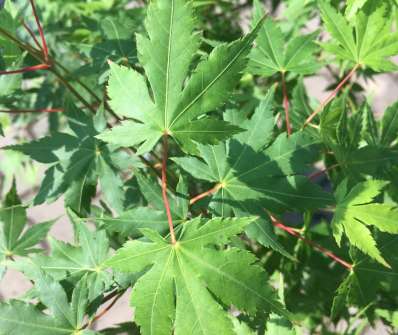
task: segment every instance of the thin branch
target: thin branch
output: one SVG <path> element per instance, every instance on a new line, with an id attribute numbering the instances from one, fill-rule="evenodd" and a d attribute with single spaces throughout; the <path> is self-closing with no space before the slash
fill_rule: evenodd
<path id="1" fill-rule="evenodd" d="M 332 92 L 319 106 L 306 120 L 303 126 L 303 129 L 323 110 L 336 96 L 341 89 L 345 84 L 348 81 L 352 78 L 360 66 L 360 64 L 356 64 L 354 67 L 338 85 Z"/>
<path id="2" fill-rule="evenodd" d="M 211 189 L 196 196 L 190 200 L 190 205 L 192 205 L 196 203 L 196 202 L 200 200 L 217 192 L 222 186 L 221 184 L 217 184 L 216 186 Z"/>
<path id="3" fill-rule="evenodd" d="M 320 171 L 315 172 L 308 176 L 309 179 L 312 180 L 313 180 L 321 176 L 327 172 L 332 170 L 340 166 L 340 164 L 335 164 L 331 166 Z"/>
<path id="4" fill-rule="evenodd" d="M 125 291 L 121 291 L 123 292 L 118 293 L 113 300 L 103 311 L 98 314 L 89 322 L 85 325 L 84 325 L 82 329 L 84 329 L 90 327 L 93 323 L 97 321 L 110 311 L 121 298 L 124 295 Z"/>
<path id="5" fill-rule="evenodd" d="M 38 48 L 43 51 L 42 48 L 42 46 L 36 37 L 36 36 L 30 27 L 26 24 L 24 20 L 20 20 L 21 23 L 25 29 L 29 34 L 35 43 Z"/>
<path id="6" fill-rule="evenodd" d="M 43 62 L 42 56 L 42 52 L 41 51 L 36 49 L 30 45 L 20 40 L 16 37 L 14 36 L 4 29 L 0 27 L 0 34 L 6 37 L 15 43 L 21 48 L 25 50 L 35 58 L 41 62 Z"/>
<path id="7" fill-rule="evenodd" d="M 289 113 L 289 100 L 287 90 L 285 77 L 285 73 L 283 71 L 282 74 L 282 82 L 283 100 L 283 104 L 285 113 L 286 127 L 288 136 L 290 136 L 292 132 Z"/>
<path id="8" fill-rule="evenodd" d="M 80 79 L 73 75 L 74 74 L 70 71 L 64 66 L 61 63 L 54 59 L 51 60 L 51 61 L 64 71 L 71 79 L 75 81 L 81 86 L 99 103 L 103 102 L 102 101 L 94 91 L 80 80 Z"/>
<path id="9" fill-rule="evenodd" d="M 44 34 L 43 29 L 40 22 L 37 12 L 34 2 L 34 0 L 29 0 L 31 5 L 32 9 L 35 19 L 38 29 L 42 42 L 42 46 L 44 59 L 47 64 L 48 62 L 48 48 L 46 40 Z"/>
<path id="10" fill-rule="evenodd" d="M 0 108 L 0 113 L 16 114 L 33 113 L 53 113 L 62 112 L 65 110 L 61 108 L 49 108 L 47 109 L 21 109 L 5 110 L 1 110 Z"/>
<path id="11" fill-rule="evenodd" d="M 83 97 L 80 94 L 59 72 L 54 69 L 50 69 L 52 68 L 48 69 L 55 75 L 64 86 L 66 86 L 71 93 L 88 109 L 95 114 L 96 114 L 96 109 Z"/>
<path id="12" fill-rule="evenodd" d="M 353 266 L 353 265 L 347 262 L 339 257 L 329 250 L 321 246 L 315 242 L 304 237 L 294 229 L 285 225 L 280 221 L 272 215 L 270 214 L 271 219 L 274 226 L 303 241 L 303 242 L 324 254 L 326 256 L 332 259 L 344 267 L 349 270 L 352 270 Z"/>
<path id="13" fill-rule="evenodd" d="M 22 69 L 6 71 L 0 71 L 0 75 L 7 75 L 20 74 L 28 72 L 33 72 L 39 70 L 46 70 L 50 68 L 51 67 L 47 64 L 38 64 L 40 65 L 36 65 L 22 68 Z"/>
<path id="14" fill-rule="evenodd" d="M 169 227 L 172 244 L 176 244 L 176 237 L 175 235 L 170 206 L 167 194 L 167 171 L 168 149 L 168 135 L 164 133 L 163 140 L 163 148 L 162 171 L 162 195 L 167 216 L 168 220 Z"/>

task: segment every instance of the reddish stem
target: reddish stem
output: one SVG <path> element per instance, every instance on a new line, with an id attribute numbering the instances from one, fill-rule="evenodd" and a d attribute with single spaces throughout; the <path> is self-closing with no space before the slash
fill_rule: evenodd
<path id="1" fill-rule="evenodd" d="M 317 178 L 327 172 L 336 168 L 340 166 L 339 164 L 335 164 L 331 166 L 320 171 L 315 172 L 307 177 L 310 178 L 308 179 L 313 180 Z"/>
<path id="2" fill-rule="evenodd" d="M 34 2 L 34 0 L 29 0 L 31 5 L 32 9 L 35 19 L 38 29 L 39 33 L 41 38 L 42 44 L 43 53 L 45 62 L 48 63 L 48 48 L 47 44 L 42 27 L 38 16 L 36 8 Z"/>
<path id="3" fill-rule="evenodd" d="M 50 108 L 48 109 L 26 109 L 4 110 L 0 110 L 0 113 L 19 114 L 28 113 L 53 113 L 62 112 L 65 110 L 61 108 Z"/>
<path id="4" fill-rule="evenodd" d="M 45 70 L 50 68 L 51 67 L 47 64 L 38 64 L 40 65 L 29 66 L 31 67 L 26 67 L 21 69 L 8 71 L 0 71 L 0 75 L 8 75 L 24 73 L 29 72 L 33 72 L 39 70 Z"/>
<path id="5" fill-rule="evenodd" d="M 164 203 L 168 220 L 169 227 L 172 244 L 176 244 L 176 239 L 175 235 L 173 222 L 171 213 L 170 206 L 167 194 L 167 171 L 168 149 L 168 136 L 166 133 L 163 137 L 163 148 L 162 171 L 162 195 Z"/>
<path id="6" fill-rule="evenodd" d="M 331 251 L 326 249 L 313 241 L 306 238 L 292 228 L 285 225 L 277 219 L 272 215 L 270 215 L 273 225 L 278 228 L 283 230 L 289 234 L 301 240 L 307 244 L 321 252 L 328 257 L 332 259 L 343 266 L 349 270 L 352 270 L 353 266 L 353 265 L 347 262 L 340 258 L 332 252 Z"/>
<path id="7" fill-rule="evenodd" d="M 190 205 L 192 205 L 196 203 L 198 201 L 202 199 L 215 193 L 221 188 L 221 184 L 217 184 L 216 186 L 211 189 L 196 196 L 190 200 Z"/>
<path id="8" fill-rule="evenodd" d="M 37 47 L 41 50 L 42 50 L 42 47 L 40 43 L 36 37 L 34 33 L 28 25 L 22 20 L 21 19 L 21 23 L 25 29 L 29 34 L 34 41 Z"/>
<path id="9" fill-rule="evenodd" d="M 110 304 L 100 313 L 93 318 L 90 322 L 85 325 L 84 325 L 82 329 L 84 329 L 91 326 L 93 323 L 101 318 L 107 313 L 111 310 L 118 301 L 123 296 L 124 292 L 123 292 L 119 294 L 118 294 Z"/>
<path id="10" fill-rule="evenodd" d="M 360 66 L 361 65 L 357 64 L 355 66 L 346 76 L 338 85 L 332 92 L 319 106 L 306 120 L 303 126 L 304 129 L 322 110 L 335 98 L 335 97 L 341 89 L 345 84 L 345 83 L 351 79 L 356 72 L 357 70 Z"/>
<path id="11" fill-rule="evenodd" d="M 288 136 L 290 136 L 292 132 L 289 113 L 289 101 L 286 84 L 285 78 L 285 74 L 286 73 L 282 72 L 282 80 L 283 100 L 283 104 L 285 112 L 286 127 Z"/>

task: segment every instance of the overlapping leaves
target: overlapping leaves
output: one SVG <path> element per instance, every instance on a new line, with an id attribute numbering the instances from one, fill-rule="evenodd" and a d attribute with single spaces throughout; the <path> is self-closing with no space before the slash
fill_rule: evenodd
<path id="1" fill-rule="evenodd" d="M 251 316 L 264 309 L 272 310 L 279 314 L 290 317 L 276 298 L 270 287 L 266 284 L 267 276 L 263 269 L 255 264 L 257 259 L 251 254 L 241 249 L 215 249 L 216 245 L 222 245 L 241 232 L 252 222 L 254 218 L 227 219 L 217 218 L 207 221 L 197 218 L 184 224 L 177 242 L 174 246 L 153 231 L 145 229 L 144 234 L 151 242 L 129 241 L 106 263 L 116 270 L 135 273 L 150 268 L 138 281 L 133 288 L 131 304 L 136 308 L 135 321 L 141 328 L 142 335 L 170 335 L 174 331 L 174 335 L 191 333 L 207 335 L 234 334 L 232 321 L 219 303 L 229 306 L 233 305 Z M 213 295 L 219 299 L 220 303 L 213 299 Z"/>
<path id="2" fill-rule="evenodd" d="M 0 279 L 5 272 L 5 266 L 2 264 L 6 258 L 10 258 L 16 256 L 25 256 L 29 254 L 41 251 L 41 249 L 34 247 L 40 242 L 45 239 L 53 223 L 54 222 L 49 222 L 37 224 L 27 229 L 27 222 L 26 209 L 22 204 L 17 194 L 15 182 L 14 181 L 13 187 L 7 195 L 0 210 Z"/>
<path id="3" fill-rule="evenodd" d="M 50 314 L 43 313 L 39 308 L 32 304 L 28 304 L 21 301 L 15 300 L 5 303 L 0 303 L 0 328 L 2 333 L 10 335 L 30 334 L 33 335 L 73 335 L 79 334 L 84 335 L 93 335 L 98 334 L 93 331 L 83 329 L 85 320 L 85 312 L 89 304 L 87 282 L 83 279 L 77 284 L 73 291 L 72 297 L 69 303 L 67 294 L 61 285 L 48 276 L 41 274 L 35 279 L 35 286 L 38 296 Z"/>
<path id="4" fill-rule="evenodd" d="M 214 146 L 199 145 L 200 159 L 196 157 L 179 157 L 173 159 L 179 166 L 196 178 L 214 183 L 216 187 L 210 201 L 210 206 L 217 215 L 227 216 L 233 213 L 238 216 L 257 215 L 261 217 L 248 231 L 249 236 L 256 239 L 267 246 L 271 246 L 277 250 L 282 250 L 280 246 L 276 243 L 268 220 L 266 210 L 273 212 L 280 212 L 323 207 L 333 202 L 333 198 L 303 176 L 298 175 L 307 171 L 308 165 L 315 159 L 317 142 L 301 133 L 297 133 L 289 138 L 283 133 L 272 142 L 274 122 L 272 105 L 273 101 L 273 91 L 271 90 L 250 119 L 243 119 L 239 113 L 233 112 L 227 115 L 228 119 L 233 123 L 238 124 L 247 131 L 236 136 L 227 143 Z"/>
<path id="5" fill-rule="evenodd" d="M 68 123 L 71 133 L 56 132 L 47 137 L 28 143 L 10 146 L 5 149 L 22 152 L 38 162 L 51 165 L 46 172 L 40 189 L 34 201 L 36 205 L 52 199 L 56 199 L 66 192 L 66 204 L 79 212 L 89 211 L 90 201 L 95 194 L 98 179 L 104 191 L 104 195 L 109 204 L 119 212 L 123 209 L 124 194 L 122 189 L 123 183 L 117 172 L 115 161 L 118 154 L 109 146 L 95 138 L 99 131 L 103 130 L 106 124 L 100 111 L 95 120 L 72 104 L 66 104 Z"/>
<path id="6" fill-rule="evenodd" d="M 76 228 L 77 241 L 78 245 L 73 245 L 54 239 L 50 239 L 51 254 L 48 256 L 40 255 L 27 260 L 21 260 L 16 263 L 15 267 L 24 272 L 26 276 L 34 280 L 38 270 L 42 271 L 58 281 L 65 280 L 75 283 L 85 276 L 88 286 L 88 293 L 91 300 L 95 299 L 109 288 L 112 283 L 112 275 L 106 271 L 104 264 L 109 255 L 109 241 L 104 230 L 97 230 L 94 235 L 85 225 L 84 220 L 77 217 L 71 210 L 69 213 L 73 223 Z"/>
<path id="7" fill-rule="evenodd" d="M 138 182 L 139 188 L 147 203 L 147 206 L 137 206 L 123 212 L 120 216 L 114 217 L 106 215 L 94 219 L 108 231 L 120 233 L 121 235 L 136 238 L 142 236 L 141 229 L 148 228 L 156 231 L 162 234 L 168 233 L 168 222 L 166 213 L 164 211 L 161 189 L 157 180 L 151 177 L 140 174 L 137 174 L 136 177 Z M 174 225 L 178 225 L 187 220 L 189 200 L 188 191 L 188 185 L 184 179 L 180 178 L 176 188 L 176 193 L 168 192 L 170 207 Z"/>

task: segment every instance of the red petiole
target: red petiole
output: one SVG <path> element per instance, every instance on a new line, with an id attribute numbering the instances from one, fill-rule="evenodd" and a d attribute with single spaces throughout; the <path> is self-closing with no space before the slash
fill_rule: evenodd
<path id="1" fill-rule="evenodd" d="M 170 206 L 167 194 L 167 171 L 168 149 L 168 135 L 164 133 L 163 140 L 163 147 L 162 170 L 162 195 L 164 204 L 166 211 L 171 239 L 172 245 L 176 244 L 176 239 Z"/>
<path id="2" fill-rule="evenodd" d="M 306 120 L 303 126 L 303 128 L 304 128 L 311 123 L 311 122 L 327 105 L 336 97 L 338 93 L 346 83 L 347 82 L 352 78 L 360 66 L 360 64 L 357 64 L 343 79 L 331 93 L 319 106 Z"/>
<path id="3" fill-rule="evenodd" d="M 341 265 L 349 270 L 352 270 L 353 266 L 353 265 L 347 262 L 339 257 L 329 250 L 321 246 L 313 241 L 308 239 L 304 237 L 294 229 L 285 225 L 280 221 L 270 214 L 271 219 L 274 226 L 301 240 L 308 245 L 319 251 L 325 255 L 326 256 L 332 259 Z"/>
<path id="4" fill-rule="evenodd" d="M 6 71 L 0 71 L 0 75 L 9 75 L 18 74 L 40 70 L 45 70 L 51 67 L 49 63 L 49 56 L 48 58 L 49 53 L 47 43 L 44 34 L 43 29 L 38 16 L 34 0 L 29 0 L 31 5 L 34 17 L 37 25 L 41 40 L 41 45 L 31 29 L 22 20 L 22 24 L 29 34 L 33 39 L 36 45 L 42 50 L 44 63 L 38 65 L 27 67 L 22 68 L 22 69 Z"/>
<path id="5" fill-rule="evenodd" d="M 34 1 L 35 0 L 29 0 L 31 5 L 32 9 L 35 19 L 39 32 L 41 39 L 42 43 L 42 47 L 44 59 L 47 64 L 48 62 L 48 57 L 49 51 L 48 53 L 48 48 L 46 40 L 40 20 L 38 16 Z"/>

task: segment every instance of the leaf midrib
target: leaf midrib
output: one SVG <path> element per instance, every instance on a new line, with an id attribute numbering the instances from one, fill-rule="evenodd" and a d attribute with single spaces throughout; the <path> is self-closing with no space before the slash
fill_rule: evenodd
<path id="1" fill-rule="evenodd" d="M 170 78 L 171 52 L 171 47 L 173 30 L 174 12 L 175 0 L 171 0 L 171 10 L 170 12 L 169 31 L 167 60 L 166 71 L 166 80 L 165 91 L 164 112 L 164 129 L 167 129 L 168 119 L 168 110 L 170 82 Z"/>
<path id="2" fill-rule="evenodd" d="M 208 90 L 231 68 L 244 52 L 249 44 L 250 44 L 250 38 L 237 53 L 233 58 L 227 65 L 209 84 L 190 102 L 174 119 L 171 123 L 169 128 L 173 128 L 172 127 L 179 119 L 184 114 L 200 99 L 201 99 L 203 95 L 205 95 Z"/>

